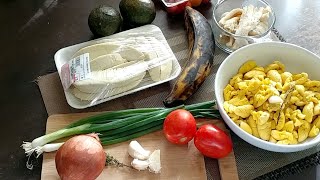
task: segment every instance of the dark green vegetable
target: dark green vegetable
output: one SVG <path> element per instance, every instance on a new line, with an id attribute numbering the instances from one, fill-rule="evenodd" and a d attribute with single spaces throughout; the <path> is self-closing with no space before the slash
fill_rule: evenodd
<path id="1" fill-rule="evenodd" d="M 91 31 L 95 36 L 99 37 L 104 36 L 108 36 L 120 31 L 120 30 L 122 23 L 122 19 L 120 14 L 117 10 L 112 7 L 102 5 L 92 10 L 88 18 L 88 24 Z"/>
<path id="2" fill-rule="evenodd" d="M 135 27 L 144 25 L 149 24 L 155 19 L 156 13 L 155 7 L 153 2 L 151 1 L 153 0 L 121 0 L 119 6 L 119 8 L 125 24 L 131 27 Z"/>

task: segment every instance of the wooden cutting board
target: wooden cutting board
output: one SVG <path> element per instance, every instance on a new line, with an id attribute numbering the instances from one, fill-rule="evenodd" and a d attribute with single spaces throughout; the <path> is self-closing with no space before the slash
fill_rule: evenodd
<path id="1" fill-rule="evenodd" d="M 139 171 L 129 168 L 106 167 L 98 178 L 100 180 L 104 179 L 127 180 L 142 180 L 157 179 L 170 180 L 183 179 L 181 180 L 190 179 L 198 179 L 200 180 L 207 179 L 203 155 L 197 150 L 192 141 L 187 145 L 180 146 L 169 143 L 163 135 L 162 131 L 158 131 L 135 139 L 146 149 L 152 151 L 158 149 L 161 151 L 161 162 L 162 168 L 160 174 L 154 174 L 147 171 Z M 62 128 L 74 121 L 95 114 L 93 113 L 78 113 L 76 114 L 69 114 L 53 115 L 48 118 L 46 129 L 46 134 Z M 220 173 L 222 180 L 237 180 L 238 176 L 234 154 L 233 152 L 226 157 L 218 160 Z M 55 153 L 45 153 L 43 157 L 42 173 L 41 178 L 44 180 L 58 180 L 59 178 L 55 166 Z M 127 148 L 130 141 L 104 147 L 105 151 L 119 160 L 119 161 L 129 165 L 132 159 L 127 152 Z M 206 121 L 202 120 L 197 120 L 198 125 L 210 122 L 215 124 L 221 128 L 225 129 L 223 121 L 214 120 Z"/>

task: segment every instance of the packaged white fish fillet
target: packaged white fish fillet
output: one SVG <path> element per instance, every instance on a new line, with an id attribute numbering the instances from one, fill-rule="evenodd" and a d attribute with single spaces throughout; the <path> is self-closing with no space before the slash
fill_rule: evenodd
<path id="1" fill-rule="evenodd" d="M 161 31 L 157 26 L 151 25 L 146 25 L 106 37 L 60 49 L 55 55 L 55 61 L 68 104 L 74 108 L 81 109 L 89 107 L 132 93 L 169 81 L 177 77 L 181 70 L 181 68 L 178 62 Z"/>

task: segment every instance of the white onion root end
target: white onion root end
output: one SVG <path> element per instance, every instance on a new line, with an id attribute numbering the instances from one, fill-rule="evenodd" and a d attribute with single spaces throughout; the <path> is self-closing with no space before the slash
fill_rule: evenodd
<path id="1" fill-rule="evenodd" d="M 33 164 L 30 162 L 30 158 L 33 153 L 36 152 L 36 158 L 37 158 L 42 154 L 45 152 L 53 152 L 58 150 L 63 144 L 64 143 L 60 143 L 46 144 L 42 146 L 33 147 L 31 142 L 22 142 L 24 143 L 20 146 L 24 149 L 26 156 L 28 159 L 26 163 L 26 167 L 30 170 L 34 169 L 33 168 Z"/>
<path id="2" fill-rule="evenodd" d="M 35 149 L 37 156 L 36 156 L 37 158 L 42 154 L 45 152 L 53 152 L 58 150 L 63 144 L 64 143 L 53 143 L 51 144 L 47 144 L 43 146 L 39 146 L 35 148 Z"/>

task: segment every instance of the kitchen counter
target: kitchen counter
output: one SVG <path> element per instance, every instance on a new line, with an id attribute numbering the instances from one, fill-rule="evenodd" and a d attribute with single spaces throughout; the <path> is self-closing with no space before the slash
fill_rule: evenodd
<path id="1" fill-rule="evenodd" d="M 4 0 L 0 2 L 0 18 L 1 26 L 0 35 L 1 39 L 0 68 L 0 81 L 2 85 L 0 89 L 1 111 L 2 116 L 1 121 L 0 134 L 3 139 L 1 144 L 0 159 L 0 179 L 40 179 L 42 158 L 37 161 L 38 165 L 31 171 L 25 167 L 26 158 L 20 146 L 23 140 L 29 140 L 44 134 L 47 116 L 46 110 L 43 103 L 40 92 L 35 81 L 39 76 L 56 71 L 53 56 L 58 49 L 92 39 L 93 37 L 87 25 L 87 18 L 90 10 L 100 4 L 109 4 L 117 7 L 118 0 L 93 1 L 77 0 Z M 320 30 L 320 19 L 318 15 L 320 11 L 320 1 L 312 0 L 268 0 L 274 9 L 277 17 L 275 26 L 287 42 L 299 45 L 319 55 L 320 55 L 320 36 L 318 33 Z M 177 17 L 175 18 L 168 17 L 165 21 L 157 16 L 153 24 L 166 28 L 168 33 L 172 30 L 183 25 L 183 21 Z M 311 180 L 316 179 L 318 167 L 312 167 L 290 177 L 283 178 L 286 179 L 306 179 Z M 154 0 L 157 6 L 157 13 L 165 14 L 163 7 L 160 4 L 159 0 Z M 203 11 L 206 16 L 210 16 L 210 7 L 202 7 Z"/>

